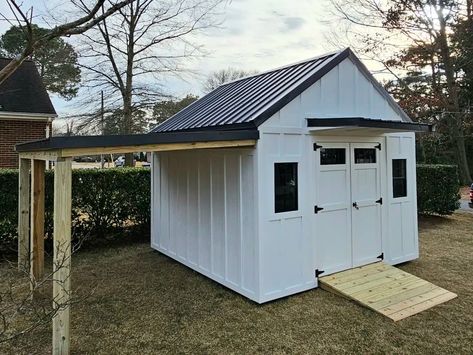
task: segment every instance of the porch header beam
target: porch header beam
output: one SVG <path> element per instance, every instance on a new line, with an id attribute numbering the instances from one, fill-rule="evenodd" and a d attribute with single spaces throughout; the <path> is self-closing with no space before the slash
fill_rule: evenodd
<path id="1" fill-rule="evenodd" d="M 141 151 L 164 151 L 197 149 L 254 146 L 259 136 L 258 130 L 238 130 L 236 131 L 209 131 L 169 133 L 157 133 L 130 135 L 94 136 L 52 137 L 48 139 L 25 143 L 16 145 L 16 150 L 22 158 L 29 158 L 49 160 L 54 160 L 64 157 L 70 157 L 83 155 L 116 154 Z"/>
<path id="2" fill-rule="evenodd" d="M 418 123 L 399 121 L 375 119 L 360 117 L 346 117 L 344 118 L 307 118 L 307 126 L 310 128 L 348 127 L 373 128 L 395 130 L 410 132 L 432 132 L 434 127 L 433 125 Z"/>

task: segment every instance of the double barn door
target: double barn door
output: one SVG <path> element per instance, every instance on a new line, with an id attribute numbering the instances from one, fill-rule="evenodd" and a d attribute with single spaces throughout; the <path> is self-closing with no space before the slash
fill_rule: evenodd
<path id="1" fill-rule="evenodd" d="M 381 206 L 380 155 L 381 144 L 376 143 L 322 143 L 315 147 L 316 163 L 316 204 L 314 208 L 316 228 L 316 242 L 315 249 L 318 270 L 324 271 L 324 275 L 378 261 L 382 252 L 381 229 Z"/>

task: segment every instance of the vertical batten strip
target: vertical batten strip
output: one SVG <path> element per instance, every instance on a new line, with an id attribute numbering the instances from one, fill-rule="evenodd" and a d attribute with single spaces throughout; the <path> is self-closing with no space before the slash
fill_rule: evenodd
<path id="1" fill-rule="evenodd" d="M 27 271 L 29 267 L 29 254 L 30 248 L 29 243 L 30 203 L 30 171 L 31 161 L 28 159 L 19 158 L 19 187 L 18 210 L 18 269 L 21 271 Z"/>
<path id="2" fill-rule="evenodd" d="M 54 186 L 54 251 L 53 270 L 54 274 L 53 281 L 53 308 L 56 310 L 53 318 L 53 354 L 69 354 L 70 340 L 70 334 L 69 330 L 70 322 L 70 308 L 71 286 L 70 280 L 71 268 L 71 188 L 72 181 L 71 174 L 71 158 L 58 159 L 55 167 Z"/>

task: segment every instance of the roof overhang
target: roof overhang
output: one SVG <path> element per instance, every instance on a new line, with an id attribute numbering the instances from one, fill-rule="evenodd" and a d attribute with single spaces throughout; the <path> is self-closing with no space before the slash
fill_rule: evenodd
<path id="1" fill-rule="evenodd" d="M 58 117 L 58 115 L 56 114 L 38 113 L 18 112 L 0 111 L 0 119 L 15 120 L 51 120 Z"/>
<path id="2" fill-rule="evenodd" d="M 435 129 L 433 125 L 419 123 L 399 121 L 375 119 L 359 117 L 347 117 L 343 118 L 307 118 L 307 125 L 311 131 L 324 134 L 357 133 L 363 133 L 378 134 L 404 132 L 421 132 L 426 133 L 431 132 Z"/>
<path id="3" fill-rule="evenodd" d="M 166 133 L 135 134 L 131 135 L 83 136 L 60 136 L 16 145 L 15 150 L 24 158 L 44 159 L 53 160 L 59 158 L 85 155 L 116 154 L 145 151 L 164 151 L 217 148 L 244 147 L 254 147 L 259 137 L 259 132 L 255 130 L 239 130 L 237 131 L 218 131 Z"/>

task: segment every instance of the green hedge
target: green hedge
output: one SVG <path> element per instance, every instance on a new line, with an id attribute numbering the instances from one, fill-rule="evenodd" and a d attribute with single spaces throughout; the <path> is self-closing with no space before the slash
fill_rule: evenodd
<path id="1" fill-rule="evenodd" d="M 115 232 L 131 226 L 136 227 L 148 227 L 150 220 L 150 169 L 140 168 L 120 168 L 116 169 L 88 169 L 72 170 L 72 234 L 74 239 L 88 237 L 94 239 L 107 237 Z M 16 250 L 17 219 L 18 170 L 0 169 L 0 252 Z M 45 231 L 48 244 L 53 228 L 53 171 L 47 171 L 45 178 L 46 191 L 45 200 Z"/>
<path id="2" fill-rule="evenodd" d="M 457 167 L 453 165 L 427 165 L 421 164 L 417 166 L 417 196 L 418 212 L 422 214 L 432 214 L 447 215 L 452 214 L 455 210 L 459 208 L 459 198 L 460 200 L 459 189 L 460 185 Z"/>
<path id="3" fill-rule="evenodd" d="M 88 236 L 93 239 L 104 238 L 115 232 L 130 226 L 148 226 L 150 221 L 150 170 L 137 168 L 121 168 L 117 169 L 93 169 L 73 170 L 72 177 L 72 212 L 73 238 L 82 238 Z M 457 167 L 448 165 L 417 165 L 417 189 L 418 209 L 419 213 L 447 215 L 459 207 L 458 203 L 459 197 L 458 191 L 459 183 Z M 18 170 L 0 169 L 0 253 L 7 250 L 14 251 L 16 247 L 18 177 Z M 53 171 L 48 171 L 46 175 L 45 220 L 45 229 L 47 241 L 51 240 L 53 222 L 52 218 L 53 208 Z"/>
<path id="4" fill-rule="evenodd" d="M 13 244 L 16 240 L 17 220 L 17 211 L 18 207 L 17 203 L 18 199 L 18 174 L 17 170 L 7 169 L 0 169 L 0 251 L 13 246 Z"/>

